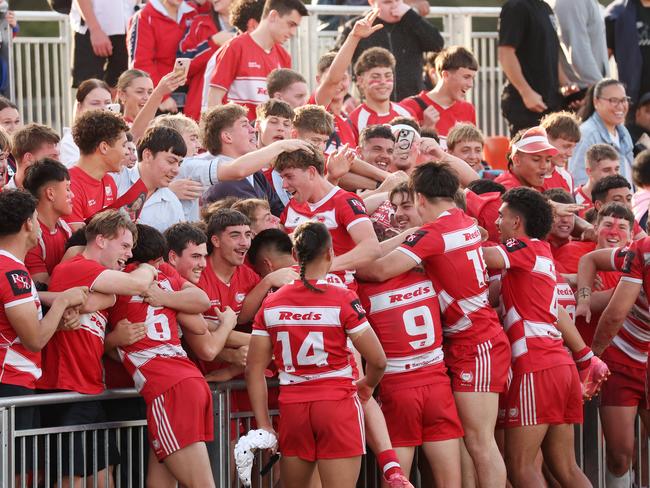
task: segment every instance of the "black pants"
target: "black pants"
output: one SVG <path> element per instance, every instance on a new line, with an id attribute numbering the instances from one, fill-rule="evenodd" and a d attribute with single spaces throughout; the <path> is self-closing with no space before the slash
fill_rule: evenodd
<path id="1" fill-rule="evenodd" d="M 507 90 L 504 90 L 501 96 L 501 107 L 502 113 L 508 124 L 509 133 L 511 138 L 518 132 L 523 129 L 527 129 L 539 125 L 540 121 L 546 114 L 560 110 L 562 107 L 555 103 L 553 107 L 545 100 L 548 107 L 547 111 L 541 113 L 533 112 L 527 109 L 518 93 L 514 94 Z"/>
<path id="2" fill-rule="evenodd" d="M 24 459 L 22 455 L 22 438 L 16 440 L 15 447 L 15 464 L 16 474 L 20 475 L 23 471 L 27 474 L 32 471 L 34 438 L 32 437 L 26 437 L 24 441 L 25 453 Z M 15 409 L 15 431 L 26 430 L 40 428 L 39 407 L 21 407 Z M 14 397 L 30 395 L 35 395 L 35 391 L 22 386 L 6 384 L 0 384 L 0 398 L 9 397 Z"/>
<path id="3" fill-rule="evenodd" d="M 91 44 L 89 30 L 84 34 L 75 33 L 74 37 L 73 58 L 72 72 L 73 82 L 73 88 L 76 88 L 84 81 L 91 78 L 95 78 L 103 80 L 111 87 L 115 87 L 119 77 L 128 67 L 128 54 L 126 44 L 126 35 L 114 35 L 109 37 L 112 43 L 112 55 L 108 57 L 100 57 L 95 55 Z"/>

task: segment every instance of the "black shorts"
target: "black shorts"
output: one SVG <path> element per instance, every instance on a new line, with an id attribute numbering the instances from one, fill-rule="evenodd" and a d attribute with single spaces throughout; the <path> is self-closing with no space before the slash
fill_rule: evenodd
<path id="1" fill-rule="evenodd" d="M 70 454 L 72 449 L 72 474 L 78 476 L 91 476 L 95 471 L 95 459 L 97 473 L 110 465 L 119 464 L 119 455 L 113 430 L 108 432 L 108 452 L 105 448 L 106 442 L 106 430 L 92 431 L 66 433 L 62 435 L 61 446 L 61 454 L 62 462 L 61 471 L 63 476 L 70 476 Z M 43 423 L 49 427 L 58 427 L 104 423 L 108 421 L 101 401 L 88 401 L 46 406 L 47 411 L 42 411 Z M 51 459 L 57 460 L 58 436 L 53 434 L 50 438 L 50 445 L 54 454 Z M 56 463 L 51 464 L 51 474 L 54 478 L 58 475 Z M 70 443 L 71 437 L 73 445 L 71 449 Z"/>
<path id="2" fill-rule="evenodd" d="M 109 36 L 113 46 L 112 55 L 106 58 L 97 56 L 94 53 L 90 39 L 90 34 L 88 30 L 85 34 L 74 33 L 72 69 L 73 88 L 77 88 L 81 82 L 91 78 L 95 78 L 103 80 L 111 87 L 115 87 L 119 77 L 124 71 L 128 69 L 128 53 L 126 43 L 126 35 L 117 35 Z"/>
<path id="3" fill-rule="evenodd" d="M 23 472 L 28 473 L 32 470 L 34 438 L 30 436 L 16 438 L 15 447 L 16 456 L 15 463 L 16 474 L 20 475 Z M 39 407 L 21 407 L 15 409 L 15 417 L 14 426 L 16 431 L 35 429 L 40 427 Z M 33 395 L 37 393 L 33 390 L 22 386 L 6 384 L 0 384 L 0 398 Z M 25 455 L 23 459 L 22 454 L 23 450 L 23 441 Z"/>

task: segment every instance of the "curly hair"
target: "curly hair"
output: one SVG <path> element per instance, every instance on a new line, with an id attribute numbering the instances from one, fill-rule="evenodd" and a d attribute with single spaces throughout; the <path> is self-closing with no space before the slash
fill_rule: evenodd
<path id="1" fill-rule="evenodd" d="M 552 208 L 545 197 L 539 192 L 527 187 L 519 187 L 508 190 L 502 197 L 502 201 L 508 205 L 508 209 L 522 217 L 524 221 L 524 230 L 527 236 L 531 238 L 544 239 L 551 229 L 553 221 L 553 213 Z"/>
<path id="2" fill-rule="evenodd" d="M 264 6 L 264 0 L 235 0 L 230 6 L 229 10 L 230 16 L 229 20 L 230 24 L 238 29 L 242 33 L 246 32 L 248 28 L 248 22 L 252 19 L 260 23 Z"/>
<path id="3" fill-rule="evenodd" d="M 83 114 L 76 120 L 72 129 L 73 140 L 78 147 L 82 155 L 89 155 L 94 153 L 103 141 L 112 146 L 120 137 L 124 133 L 128 132 L 129 128 L 121 116 L 107 110 L 91 110 Z"/>

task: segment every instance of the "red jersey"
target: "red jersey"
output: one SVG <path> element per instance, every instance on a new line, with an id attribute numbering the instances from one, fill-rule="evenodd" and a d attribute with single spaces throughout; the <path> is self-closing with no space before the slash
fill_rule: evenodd
<path id="1" fill-rule="evenodd" d="M 411 117 L 412 115 L 407 109 L 396 103 L 390 101 L 390 107 L 388 112 L 384 114 L 379 114 L 370 108 L 364 103 L 361 104 L 350 113 L 348 119 L 351 124 L 357 140 L 359 135 L 364 128 L 371 125 L 376 125 L 387 124 L 395 118 L 400 116 Z"/>
<path id="2" fill-rule="evenodd" d="M 614 267 L 623 274 L 619 281 L 625 281 L 642 284 L 642 291 L 639 295 L 632 310 L 626 317 L 616 336 L 612 340 L 611 349 L 616 349 L 623 354 L 615 354 L 617 361 L 636 368 L 645 367 L 647 363 L 648 349 L 650 342 L 650 308 L 648 304 L 648 298 L 650 291 L 650 277 L 648 273 L 650 264 L 650 237 L 646 237 L 632 243 L 629 247 L 619 248 L 614 251 L 613 258 Z M 607 356 L 612 357 L 609 348 Z"/>
<path id="3" fill-rule="evenodd" d="M 557 292 L 557 301 L 558 305 L 564 308 L 575 323 L 576 318 L 575 314 L 577 303 L 572 289 L 560 273 L 556 273 L 557 286 L 556 284 Z"/>
<path id="4" fill-rule="evenodd" d="M 501 280 L 501 294 L 505 311 L 503 325 L 511 344 L 513 367 L 513 373 L 520 374 L 537 371 L 564 364 L 573 364 L 572 360 L 564 348 L 561 333 L 556 329 L 557 319 L 558 294 L 555 268 L 549 244 L 535 239 L 511 239 L 506 243 L 495 247 L 503 257 L 506 267 Z"/>
<path id="5" fill-rule="evenodd" d="M 16 332 L 7 317 L 6 310 L 26 303 L 33 303 L 38 312 L 38 319 L 42 319 L 42 313 L 40 301 L 36 288 L 23 262 L 10 253 L 4 250 L 0 250 L 0 293 L 2 304 L 0 311 L 0 384 L 9 384 L 34 389 L 36 381 L 41 377 L 41 352 L 32 352 L 23 346 Z"/>
<path id="6" fill-rule="evenodd" d="M 514 188 L 527 186 L 522 183 L 517 177 L 516 175 L 509 170 L 508 170 L 496 177 L 494 181 L 501 184 L 508 190 Z M 530 187 L 536 190 L 542 192 L 544 191 L 544 187 Z"/>
<path id="7" fill-rule="evenodd" d="M 587 324 L 585 317 L 581 316 L 575 318 L 575 325 L 586 344 L 590 345 L 593 341 L 597 325 L 602 314 L 600 313 L 592 313 L 590 322 Z M 594 291 L 603 291 L 612 289 L 616 287 L 623 273 L 611 271 L 609 272 L 598 271 L 597 275 L 600 279 L 603 286 Z"/>
<path id="8" fill-rule="evenodd" d="M 298 403 L 322 400 L 338 400 L 352 397 L 356 391 L 352 364 L 354 360 L 347 344 L 349 335 L 362 331 L 369 326 L 357 295 L 348 289 L 327 284 L 324 279 L 313 284 L 326 291 L 319 294 L 308 289 L 299 281 L 286 285 L 266 298 L 254 321 L 253 334 L 270 337 L 273 347 L 274 361 L 278 369 L 280 382 L 280 401 L 286 403 Z"/>
<path id="9" fill-rule="evenodd" d="M 178 18 L 172 18 L 165 9 L 160 0 L 151 0 L 131 18 L 127 29 L 127 45 L 130 68 L 140 69 L 150 74 L 155 87 L 162 77 L 173 70 L 174 64 L 179 46 L 192 18 L 197 13 L 190 5 L 181 1 L 178 12 Z"/>
<path id="10" fill-rule="evenodd" d="M 335 185 L 328 194 L 317 203 L 297 203 L 292 198 L 281 215 L 280 220 L 288 233 L 292 233 L 297 226 L 306 221 L 317 221 L 323 223 L 331 234 L 334 253 L 337 257 L 353 249 L 356 245 L 349 233 L 349 229 L 361 222 L 370 220 L 366 212 L 364 202 L 354 194 L 341 189 Z M 354 270 L 332 272 L 340 276 L 346 285 L 352 284 L 354 280 Z"/>
<path id="11" fill-rule="evenodd" d="M 422 263 L 426 272 L 438 293 L 438 298 L 443 318 L 443 333 L 449 340 L 457 343 L 478 344 L 495 336 L 501 328 L 498 318 L 488 301 L 488 278 L 482 250 L 480 232 L 474 220 L 459 209 L 453 208 L 442 213 L 437 219 L 422 226 L 419 230 L 407 237 L 398 250 L 409 256 L 418 264 Z"/>
<path id="12" fill-rule="evenodd" d="M 448 133 L 454 126 L 457 122 L 467 122 L 476 125 L 476 113 L 473 105 L 466 101 L 456 101 L 450 107 L 445 108 L 434 101 L 430 98 L 427 91 L 425 89 L 415 96 L 406 98 L 400 102 L 401 106 L 407 109 L 420 124 L 423 122 L 423 117 L 424 109 L 421 105 L 415 98 L 417 98 L 427 106 L 433 106 L 440 115 L 439 120 L 436 125 L 436 131 L 440 137 L 446 137 Z"/>
<path id="13" fill-rule="evenodd" d="M 245 106 L 249 111 L 248 118 L 252 121 L 256 119 L 256 107 L 269 99 L 266 78 L 271 71 L 278 68 L 291 68 L 291 58 L 288 52 L 278 44 L 274 45 L 270 52 L 266 52 L 262 47 L 253 40 L 249 33 L 243 33 L 223 45 L 217 52 L 216 64 L 210 82 L 210 86 L 221 88 L 227 92 L 223 103 L 234 102 Z"/>
<path id="14" fill-rule="evenodd" d="M 497 243 L 500 241 L 498 228 L 496 224 L 499 214 L 499 209 L 502 203 L 500 192 L 490 192 L 479 195 L 470 190 L 465 190 L 466 204 L 466 214 L 477 219 L 479 225 L 487 231 L 489 235 L 489 240 Z"/>
<path id="15" fill-rule="evenodd" d="M 430 384 L 432 380 L 432 368 L 444 369 L 442 345 L 442 328 L 438 298 L 432 283 L 421 271 L 413 270 L 381 283 L 360 283 L 359 294 L 362 305 L 367 312 L 369 321 L 380 341 L 387 357 L 387 365 L 382 382 L 383 386 L 391 389 L 408 388 Z"/>
<path id="16" fill-rule="evenodd" d="M 102 361 L 107 315 L 106 310 L 80 315 L 81 328 L 70 331 L 57 331 L 43 350 L 44 375 L 37 385 L 41 389 L 67 390 L 87 394 L 98 394 L 104 390 Z M 80 254 L 69 260 L 63 262 L 54 268 L 49 285 L 49 291 L 64 291 L 71 287 L 86 286 L 92 291 L 96 279 L 107 269 L 96 261 L 88 259 Z"/>
<path id="17" fill-rule="evenodd" d="M 551 248 L 555 260 L 559 262 L 564 273 L 569 274 L 573 274 L 577 273 L 579 260 L 585 254 L 592 251 L 596 248 L 596 243 L 591 241 L 571 241 L 559 247 Z"/>
<path id="18" fill-rule="evenodd" d="M 132 322 L 144 322 L 147 327 L 146 337 L 131 345 L 119 347 L 117 350 L 123 365 L 133 378 L 136 388 L 146 401 L 150 402 L 182 380 L 189 378 L 202 378 L 203 376 L 196 366 L 189 360 L 181 345 L 175 311 L 169 308 L 149 306 L 140 296 L 120 296 L 109 312 L 109 323 L 113 328 L 116 323 L 125 318 Z M 169 265 L 163 262 L 159 269 L 157 283 L 163 290 L 174 292 L 180 291 L 186 281 Z M 131 265 L 125 271 L 130 271 L 137 266 Z"/>
<path id="19" fill-rule="evenodd" d="M 41 229 L 41 235 L 37 245 L 28 252 L 25 258 L 25 264 L 31 275 L 42 273 L 51 274 L 55 266 L 59 264 L 65 252 L 65 245 L 72 233 L 70 228 L 65 221 L 59 219 L 53 232 L 46 225 L 39 221 Z"/>
<path id="20" fill-rule="evenodd" d="M 543 186 L 544 190 L 556 188 L 560 188 L 566 190 L 569 194 L 573 194 L 573 180 L 571 175 L 565 170 L 561 168 L 555 167 L 550 175 L 546 175 L 544 181 Z"/>
<path id="21" fill-rule="evenodd" d="M 588 209 L 593 207 L 593 202 L 589 196 L 587 196 L 583 189 L 583 185 L 575 189 L 574 193 L 574 197 L 577 204 L 586 205 Z"/>
<path id="22" fill-rule="evenodd" d="M 326 148 L 325 153 L 329 154 L 342 145 L 348 144 L 350 148 L 356 148 L 358 144 L 358 139 L 349 121 L 339 114 L 335 114 L 331 111 L 329 106 L 323 107 L 334 117 L 335 131 L 332 143 Z M 321 105 L 316 102 L 315 94 L 312 94 L 308 100 L 308 104 Z"/>
<path id="23" fill-rule="evenodd" d="M 215 310 L 223 311 L 228 305 L 237 315 L 241 310 L 242 304 L 246 296 L 259 282 L 260 278 L 252 269 L 245 265 L 237 266 L 233 275 L 229 283 L 224 283 L 214 272 L 210 258 L 208 258 L 206 267 L 202 273 L 197 286 L 206 292 L 210 300 L 210 308 L 203 314 L 206 319 L 218 322 L 218 317 L 215 312 Z M 199 361 L 198 364 L 202 371 L 206 373 L 222 367 L 225 363 L 217 359 L 211 362 Z"/>
<path id="24" fill-rule="evenodd" d="M 69 170 L 71 185 L 71 190 L 74 194 L 73 201 L 73 210 L 71 215 L 63 217 L 65 221 L 70 224 L 85 224 L 87 220 L 99 212 L 113 203 L 117 196 L 117 187 L 113 178 L 107 173 L 101 180 L 97 180 L 89 175 L 77 166 L 73 166 Z"/>

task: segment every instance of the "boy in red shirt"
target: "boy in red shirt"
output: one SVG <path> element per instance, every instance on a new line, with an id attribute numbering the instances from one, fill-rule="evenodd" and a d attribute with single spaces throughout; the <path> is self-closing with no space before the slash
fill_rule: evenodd
<path id="1" fill-rule="evenodd" d="M 520 135 L 515 135 L 511 142 L 511 152 L 508 171 L 498 176 L 495 181 L 501 184 L 507 189 L 523 186 L 532 188 L 542 192 L 544 188 L 545 177 L 552 165 L 552 157 L 558 154 L 558 150 L 549 143 L 546 131 L 543 127 L 537 126 L 527 130 Z"/>
<path id="2" fill-rule="evenodd" d="M 88 219 L 109 206 L 117 199 L 117 187 L 109 172 L 119 172 L 122 166 L 122 162 L 129 154 L 126 134 L 128 127 L 122 118 L 118 115 L 106 110 L 94 110 L 85 113 L 75 121 L 72 132 L 75 143 L 79 148 L 81 156 L 77 164 L 71 167 L 69 171 L 73 196 L 73 211 L 65 219 L 73 230 L 83 227 Z"/>
<path id="3" fill-rule="evenodd" d="M 552 208 L 540 193 L 528 188 L 517 188 L 504 193 L 498 221 L 502 245 L 482 249 L 488 269 L 504 270 L 501 282 L 501 297 L 505 308 L 503 321 L 512 349 L 512 380 L 506 395 L 505 454 L 508 476 L 514 486 L 536 486 L 544 483 L 544 478 L 535 461 L 543 442 L 552 440 L 554 449 L 544 449 L 544 460 L 561 486 L 590 487 L 590 483 L 575 461 L 573 440 L 574 434 L 573 423 L 582 423 L 582 392 L 578 372 L 572 358 L 563 347 L 562 335 L 556 327 L 559 320 L 571 321 L 564 309 L 558 309 L 556 272 L 549 244 L 543 241 L 550 229 L 553 219 Z"/>
<path id="4" fill-rule="evenodd" d="M 151 265 L 143 264 L 130 273 L 121 272 L 130 256 L 134 241 L 137 237 L 136 227 L 127 217 L 115 210 L 107 210 L 93 217 L 85 229 L 87 243 L 83 252 L 75 257 L 60 264 L 53 270 L 48 291 L 59 292 L 74 286 L 86 286 L 92 292 L 79 317 L 80 327 L 76 330 L 55 333 L 44 351 L 44 373 L 38 383 L 39 389 L 72 391 L 85 394 L 97 394 L 104 391 L 102 359 L 105 346 L 120 345 L 119 340 L 125 336 L 114 333 L 106 335 L 107 309 L 114 304 L 116 294 L 140 295 L 146 292 L 156 276 L 156 271 Z M 70 403 L 54 406 L 48 412 L 54 425 L 79 425 L 105 422 L 104 406 L 98 401 Z M 73 461 L 69 459 L 68 438 L 64 438 L 62 455 L 64 484 L 71 475 L 76 478 L 95 473 L 92 459 L 87 459 L 84 453 L 82 436 L 78 433 L 74 435 Z M 97 474 L 100 478 L 105 476 L 104 456 L 108 456 L 109 466 L 117 463 L 118 455 L 113 440 L 109 439 L 109 452 L 105 454 L 103 434 L 99 433 L 99 444 Z M 137 339 L 145 333 L 143 324 L 127 324 L 133 331 L 132 336 Z M 85 449 L 92 449 L 90 438 Z M 69 471 L 70 462 L 74 470 Z"/>
<path id="5" fill-rule="evenodd" d="M 585 163 L 588 182 L 575 189 L 574 195 L 577 203 L 588 206 L 585 210 L 581 211 L 581 217 L 590 208 L 594 206 L 592 195 L 592 191 L 596 183 L 605 177 L 619 174 L 620 164 L 620 158 L 616 150 L 607 144 L 595 144 L 588 149 L 585 156 Z"/>
<path id="6" fill-rule="evenodd" d="M 61 219 L 72 212 L 72 193 L 68 169 L 61 163 L 52 159 L 46 158 L 33 164 L 25 179 L 25 187 L 32 195 L 38 199 L 38 219 L 41 231 L 37 244 L 28 253 L 25 259 L 25 263 L 33 279 L 37 282 L 47 284 L 54 267 L 60 263 L 65 251 L 65 245 L 72 232 L 68 224 Z"/>
<path id="7" fill-rule="evenodd" d="M 581 134 L 580 132 L 579 121 L 575 115 L 569 112 L 557 112 L 546 115 L 541 121 L 540 124 L 547 132 L 549 143 L 559 151 L 552 159 L 552 164 L 550 169 L 545 178 L 544 185 L 544 189 L 558 188 L 562 188 L 570 193 L 574 192 L 573 178 L 568 169 L 568 161 L 571 156 L 576 145 L 580 140 Z"/>
<path id="8" fill-rule="evenodd" d="M 349 114 L 349 120 L 354 130 L 356 139 L 364 128 L 370 125 L 385 124 L 399 116 L 411 117 L 411 113 L 405 108 L 389 100 L 393 90 L 395 66 L 396 62 L 392 53 L 386 49 L 378 47 L 373 47 L 364 51 L 355 64 L 354 69 L 357 84 L 364 96 L 364 102 Z"/>
<path id="9" fill-rule="evenodd" d="M 425 224 L 412 234 L 395 250 L 360 271 L 361 278 L 382 281 L 399 275 L 422 264 L 440 298 L 444 327 L 445 361 L 449 369 L 456 404 L 465 432 L 465 444 L 475 466 L 480 484 L 488 486 L 504 486 L 506 481 L 506 470 L 494 437 L 494 432 L 498 411 L 498 394 L 505 391 L 510 360 L 510 347 L 497 316 L 488 301 L 488 277 L 482 254 L 481 233 L 475 221 L 457 208 L 454 199 L 460 187 L 458 176 L 447 164 L 426 163 L 417 167 L 411 175 L 411 185 L 415 192 L 415 204 Z"/>
<path id="10" fill-rule="evenodd" d="M 281 45 L 294 36 L 303 16 L 309 15 L 301 0 L 267 0 L 260 23 L 252 32 L 239 35 L 221 47 L 218 53 L 208 92 L 208 108 L 231 102 L 239 103 L 247 107 L 249 120 L 255 120 L 255 107 L 269 98 L 267 91 L 267 75 L 276 68 L 291 68 L 291 56 Z"/>
<path id="11" fill-rule="evenodd" d="M 438 77 L 438 81 L 435 87 L 428 92 L 424 90 L 414 96 L 406 98 L 399 103 L 409 110 L 424 129 L 432 129 L 442 138 L 446 138 L 449 131 L 458 122 L 466 122 L 476 125 L 476 113 L 473 105 L 465 100 L 467 92 L 472 88 L 479 66 L 477 61 L 473 54 L 462 46 L 452 46 L 444 49 L 436 55 L 435 66 Z"/>
<path id="12" fill-rule="evenodd" d="M 37 219 L 36 200 L 28 192 L 17 190 L 0 191 L 0 213 L 3 217 L 0 222 L 0 398 L 30 395 L 35 395 L 35 383 L 42 376 L 41 361 L 41 350 L 57 330 L 66 310 L 70 307 L 77 307 L 85 303 L 88 295 L 88 289 L 81 287 L 70 288 L 56 297 L 47 314 L 43 317 L 40 300 L 36 288 L 23 261 L 28 250 L 36 244 L 40 231 Z M 25 407 L 15 409 L 15 429 L 20 430 L 40 428 L 38 407 Z M 16 472 L 31 473 L 33 440 L 27 439 L 23 456 L 17 440 L 15 462 Z M 20 484 L 20 476 L 16 476 L 16 484 Z M 4 479 L 11 480 L 11 474 Z M 10 474 L 13 469 L 7 466 Z"/>

